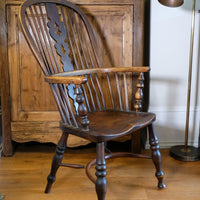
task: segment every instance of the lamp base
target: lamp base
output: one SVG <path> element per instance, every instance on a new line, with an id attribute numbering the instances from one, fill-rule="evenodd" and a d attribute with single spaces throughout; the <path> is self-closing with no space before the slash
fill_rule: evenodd
<path id="1" fill-rule="evenodd" d="M 186 150 L 184 145 L 177 145 L 179 146 L 175 146 L 170 149 L 170 155 L 174 158 L 181 161 L 196 161 L 200 160 L 200 149 L 196 148 L 192 146 L 187 146 L 187 148 Z"/>

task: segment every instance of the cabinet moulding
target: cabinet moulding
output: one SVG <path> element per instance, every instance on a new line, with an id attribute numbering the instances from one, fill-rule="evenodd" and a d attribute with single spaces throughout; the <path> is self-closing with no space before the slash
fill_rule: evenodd
<path id="1" fill-rule="evenodd" d="M 135 4 L 135 3 L 137 0 L 109 0 L 83 0 L 85 1 L 79 0 L 69 0 L 70 2 L 83 5 L 83 4 L 86 5 L 90 5 L 88 4 L 95 5 L 107 5 L 111 4 L 124 5 L 131 5 Z M 5 4 L 8 5 L 18 5 L 22 4 L 25 0 L 5 0 Z"/>

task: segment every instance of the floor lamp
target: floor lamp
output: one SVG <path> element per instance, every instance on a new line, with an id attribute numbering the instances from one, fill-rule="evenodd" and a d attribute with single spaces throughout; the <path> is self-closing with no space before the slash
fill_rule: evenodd
<path id="1" fill-rule="evenodd" d="M 200 151 L 199 149 L 192 146 L 188 146 L 188 142 L 189 124 L 190 104 L 191 88 L 192 71 L 193 53 L 194 36 L 195 16 L 195 10 L 196 0 L 193 0 L 192 13 L 191 33 L 190 44 L 189 66 L 188 78 L 188 82 L 187 101 L 186 117 L 185 134 L 185 145 L 183 145 L 173 146 L 170 150 L 170 155 L 176 159 L 178 160 L 185 161 L 195 161 L 200 160 Z M 184 1 L 185 0 L 158 0 L 160 3 L 166 6 L 171 7 L 177 7 L 182 5 Z"/>

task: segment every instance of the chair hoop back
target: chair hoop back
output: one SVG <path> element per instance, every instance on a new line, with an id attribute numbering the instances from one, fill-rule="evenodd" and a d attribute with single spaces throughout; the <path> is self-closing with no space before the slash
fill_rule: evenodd
<path id="1" fill-rule="evenodd" d="M 94 34 L 87 18 L 80 8 L 73 4 L 67 1 L 57 0 L 47 0 L 37 1 L 28 0 L 21 6 L 20 11 L 20 21 L 22 25 L 23 30 L 28 41 L 45 75 L 49 75 L 64 71 L 72 71 L 74 70 L 101 67 L 99 59 L 96 52 L 96 44 Z M 57 53 L 60 57 L 60 60 L 57 56 Z"/>

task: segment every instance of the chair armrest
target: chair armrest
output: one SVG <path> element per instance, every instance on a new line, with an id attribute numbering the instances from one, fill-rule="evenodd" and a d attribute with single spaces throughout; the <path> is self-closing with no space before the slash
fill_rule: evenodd
<path id="1" fill-rule="evenodd" d="M 96 68 L 90 69 L 78 70 L 66 72 L 58 73 L 51 76 L 52 77 L 70 77 L 84 75 L 97 73 L 101 74 L 100 73 L 119 72 L 136 72 L 136 73 L 141 72 L 143 72 L 141 73 L 150 71 L 150 68 L 145 66 L 140 66 L 142 67 L 119 67 L 103 68 Z"/>
<path id="2" fill-rule="evenodd" d="M 130 67 L 120 67 L 104 68 L 100 68 L 102 71 L 107 72 L 135 72 L 137 73 L 142 72 L 146 72 L 150 71 L 150 67 L 144 66 L 132 66 Z"/>
<path id="3" fill-rule="evenodd" d="M 75 77 L 69 76 L 57 76 L 57 74 L 53 74 L 55 75 L 47 76 L 45 77 L 45 81 L 51 83 L 61 84 L 65 84 L 69 85 L 71 84 L 75 84 L 75 88 L 73 88 L 72 91 L 76 96 L 73 95 L 73 97 L 70 95 L 70 91 L 69 91 L 68 95 L 73 99 L 75 108 L 81 119 L 80 121 L 82 126 L 85 131 L 89 130 L 89 121 L 87 118 L 87 110 L 84 104 L 84 98 L 82 94 L 82 89 L 81 91 L 80 85 L 85 83 L 87 82 L 87 78 L 83 76 L 73 76 Z M 77 102 L 78 106 L 76 107 L 75 105 Z M 71 88 L 67 88 L 69 89 L 67 90 L 71 90 Z M 60 75 L 63 73 L 59 73 Z"/>
<path id="4" fill-rule="evenodd" d="M 69 84 L 67 85 L 72 84 L 78 85 L 83 84 L 87 82 L 87 78 L 82 76 L 83 77 L 76 77 L 78 76 L 73 77 L 69 76 L 46 76 L 45 79 L 46 82 L 53 83 Z"/>

